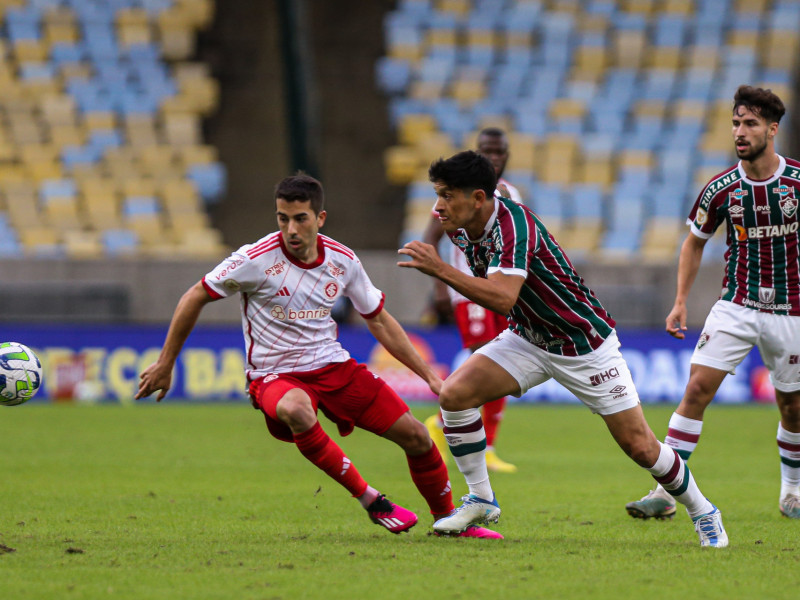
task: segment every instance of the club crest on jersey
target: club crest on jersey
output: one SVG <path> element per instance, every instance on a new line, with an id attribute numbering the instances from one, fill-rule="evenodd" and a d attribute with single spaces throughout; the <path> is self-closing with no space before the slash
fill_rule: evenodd
<path id="1" fill-rule="evenodd" d="M 335 282 L 329 282 L 324 288 L 325 295 L 331 299 L 336 297 L 339 291 L 339 285 Z"/>
<path id="2" fill-rule="evenodd" d="M 267 276 L 277 275 L 282 273 L 286 267 L 286 261 L 281 261 L 268 268 L 264 271 Z"/>
<path id="3" fill-rule="evenodd" d="M 696 216 L 696 222 L 701 226 L 706 223 L 708 218 L 708 214 L 706 210 L 702 208 L 698 208 Z"/>
<path id="4" fill-rule="evenodd" d="M 232 279 L 227 279 L 223 284 L 224 287 L 233 292 L 237 292 L 240 290 L 241 286 L 238 282 Z"/>
<path id="5" fill-rule="evenodd" d="M 779 205 L 784 215 L 789 218 L 793 217 L 796 214 L 798 206 L 798 200 L 790 196 L 782 197 L 779 201 Z"/>
<path id="6" fill-rule="evenodd" d="M 327 263 L 329 274 L 334 277 L 338 278 L 345 274 L 345 270 L 336 266 L 330 262 Z"/>

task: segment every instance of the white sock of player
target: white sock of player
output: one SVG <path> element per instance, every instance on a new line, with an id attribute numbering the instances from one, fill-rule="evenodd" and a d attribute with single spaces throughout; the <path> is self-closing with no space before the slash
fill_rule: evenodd
<path id="1" fill-rule="evenodd" d="M 684 461 L 688 461 L 695 449 L 702 431 L 703 421 L 692 419 L 673 413 L 669 421 L 668 428 L 668 432 L 664 440 L 666 445 L 676 450 L 680 456 Z M 658 487 L 662 487 L 659 483 Z"/>
<path id="2" fill-rule="evenodd" d="M 486 446 L 486 438 L 479 408 L 460 411 L 441 411 L 444 425 L 444 434 L 456 464 L 460 471 L 464 476 L 470 492 L 481 498 L 491 500 L 494 495 L 491 487 L 485 458 Z"/>
<path id="3" fill-rule="evenodd" d="M 708 513 L 713 510 L 713 506 L 700 491 L 689 468 L 676 451 L 664 444 L 660 443 L 661 448 L 659 456 L 655 464 L 647 469 L 653 476 L 675 499 L 686 507 L 687 511 L 692 518 Z"/>
<path id="4" fill-rule="evenodd" d="M 785 430 L 779 422 L 777 434 L 777 441 L 779 450 L 781 475 L 781 489 L 780 498 L 782 499 L 789 495 L 796 495 L 800 496 L 800 433 L 795 433 Z"/>

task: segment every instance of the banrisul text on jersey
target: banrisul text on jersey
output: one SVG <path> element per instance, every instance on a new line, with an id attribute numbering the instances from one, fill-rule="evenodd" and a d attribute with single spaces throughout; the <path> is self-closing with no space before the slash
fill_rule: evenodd
<path id="1" fill-rule="evenodd" d="M 800 162 L 780 156 L 780 165 L 773 176 L 763 182 L 748 179 L 740 163 L 712 179 L 699 196 L 689 216 L 693 232 L 700 237 L 710 238 L 723 221 L 727 223 L 726 269 L 720 298 L 752 309 L 776 314 L 800 316 L 800 255 L 798 209 L 800 185 Z"/>
<path id="2" fill-rule="evenodd" d="M 480 240 L 469 240 L 462 229 L 451 235 L 451 239 L 464 253 L 471 270 L 476 276 L 484 277 L 496 271 L 526 277 L 518 298 L 508 317 L 509 326 L 513 331 L 535 345 L 553 354 L 575 356 L 586 354 L 599 347 L 613 329 L 615 322 L 575 270 L 569 259 L 538 217 L 528 208 L 505 198 L 496 200 L 495 211 Z"/>

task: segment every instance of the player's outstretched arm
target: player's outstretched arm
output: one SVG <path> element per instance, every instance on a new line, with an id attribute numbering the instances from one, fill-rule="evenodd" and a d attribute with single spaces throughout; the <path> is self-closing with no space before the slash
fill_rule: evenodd
<path id="1" fill-rule="evenodd" d="M 405 331 L 395 318 L 384 309 L 371 319 L 366 319 L 366 324 L 372 334 L 390 354 L 427 382 L 433 393 L 438 395 L 441 389 L 442 381 L 429 364 L 421 357 L 412 344 Z"/>
<path id="2" fill-rule="evenodd" d="M 499 272 L 491 273 L 487 279 L 467 275 L 442 260 L 433 246 L 414 240 L 404 245 L 397 253 L 408 256 L 411 260 L 397 262 L 398 267 L 413 268 L 439 279 L 470 300 L 501 315 L 506 315 L 515 305 L 525 278 L 517 275 L 509 275 Z"/>
<path id="3" fill-rule="evenodd" d="M 688 296 L 697 274 L 700 266 L 704 249 L 707 239 L 697 236 L 690 232 L 682 245 L 679 258 L 676 295 L 674 305 L 666 319 L 666 332 L 679 339 L 684 339 L 687 328 L 687 309 L 686 304 Z"/>
<path id="4" fill-rule="evenodd" d="M 176 359 L 193 328 L 204 306 L 213 300 L 199 281 L 182 296 L 174 312 L 164 344 L 157 361 L 148 367 L 141 373 L 139 387 L 135 399 L 141 399 L 155 392 L 160 391 L 156 399 L 159 403 L 165 396 L 171 385 L 172 373 Z"/>

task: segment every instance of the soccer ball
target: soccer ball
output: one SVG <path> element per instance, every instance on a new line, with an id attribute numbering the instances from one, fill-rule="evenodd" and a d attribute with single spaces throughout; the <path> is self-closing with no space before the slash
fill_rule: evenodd
<path id="1" fill-rule="evenodd" d="M 42 369 L 41 362 L 31 349 L 22 344 L 14 342 L 0 343 L 0 405 L 11 406 L 22 404 L 35 395 L 42 382 Z"/>

